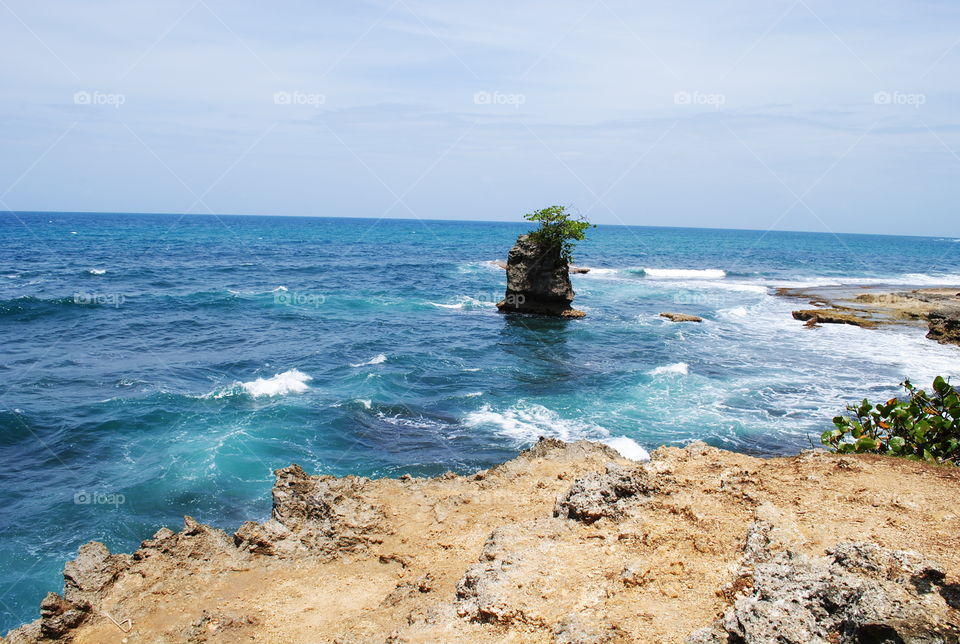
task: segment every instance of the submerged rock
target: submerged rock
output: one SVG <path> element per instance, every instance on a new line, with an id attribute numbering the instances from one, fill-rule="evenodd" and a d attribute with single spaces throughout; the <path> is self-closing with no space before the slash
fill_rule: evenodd
<path id="1" fill-rule="evenodd" d="M 514 313 L 523 313 L 573 318 L 586 316 L 584 312 L 572 308 L 571 304 L 575 296 L 569 277 L 569 265 L 560 259 L 554 250 L 545 249 L 531 241 L 528 235 L 521 235 L 509 253 L 506 267 L 507 275 L 507 285 L 505 298 L 496 305 L 501 312 Z"/>
<path id="2" fill-rule="evenodd" d="M 928 315 L 929 331 L 926 337 L 930 339 L 935 340 L 941 344 L 956 344 L 960 345 L 960 315 L 954 314 L 950 315 L 943 313 L 932 313 Z"/>

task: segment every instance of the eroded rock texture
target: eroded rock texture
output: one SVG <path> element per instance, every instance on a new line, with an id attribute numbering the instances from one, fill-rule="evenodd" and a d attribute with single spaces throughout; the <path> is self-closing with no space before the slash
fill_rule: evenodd
<path id="1" fill-rule="evenodd" d="M 545 249 L 531 241 L 528 235 L 521 235 L 509 253 L 506 266 L 507 276 L 506 298 L 497 304 L 499 311 L 510 313 L 521 313 L 565 317 L 582 317 L 586 314 L 571 307 L 575 296 L 569 276 L 569 265 L 561 260 L 555 250 Z"/>

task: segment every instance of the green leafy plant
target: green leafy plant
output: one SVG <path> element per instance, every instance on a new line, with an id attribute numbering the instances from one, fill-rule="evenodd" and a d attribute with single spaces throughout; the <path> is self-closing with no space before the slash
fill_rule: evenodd
<path id="1" fill-rule="evenodd" d="M 821 442 L 841 453 L 871 453 L 888 454 L 918 460 L 956 465 L 960 464 L 960 393 L 942 377 L 934 379 L 932 395 L 915 387 L 908 381 L 901 384 L 909 394 L 904 399 L 894 398 L 883 404 L 872 405 L 865 398 L 860 404 L 847 406 L 853 417 L 839 416 L 833 419 L 835 429 L 822 433 Z"/>
<path id="2" fill-rule="evenodd" d="M 574 216 L 567 212 L 565 207 L 555 205 L 531 213 L 525 214 L 523 219 L 540 224 L 539 228 L 529 233 L 529 238 L 539 246 L 551 252 L 555 252 L 562 263 L 570 264 L 573 260 L 572 251 L 576 241 L 584 240 L 587 229 L 595 226 L 586 221 L 582 216 Z"/>

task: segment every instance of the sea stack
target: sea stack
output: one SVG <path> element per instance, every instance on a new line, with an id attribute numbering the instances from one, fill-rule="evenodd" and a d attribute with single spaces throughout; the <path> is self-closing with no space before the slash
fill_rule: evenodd
<path id="1" fill-rule="evenodd" d="M 584 317 L 586 313 L 572 308 L 571 304 L 575 296 L 569 276 L 569 263 L 564 262 L 557 248 L 544 248 L 533 242 L 527 234 L 520 236 L 508 255 L 506 268 L 507 284 L 505 298 L 496 305 L 500 311 L 506 313 L 520 313 L 570 318 Z"/>

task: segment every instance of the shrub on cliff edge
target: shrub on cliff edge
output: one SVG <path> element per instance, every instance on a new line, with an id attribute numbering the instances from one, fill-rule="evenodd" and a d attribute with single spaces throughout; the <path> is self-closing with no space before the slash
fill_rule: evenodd
<path id="1" fill-rule="evenodd" d="M 565 207 L 556 205 L 523 215 L 526 220 L 539 223 L 541 227 L 529 233 L 529 238 L 535 243 L 545 249 L 551 249 L 558 253 L 561 261 L 569 265 L 572 261 L 572 250 L 576 241 L 584 240 L 587 228 L 594 227 L 581 216 L 574 217 L 566 211 Z"/>
<path id="2" fill-rule="evenodd" d="M 960 393 L 942 377 L 934 379 L 932 395 L 906 381 L 902 385 L 910 395 L 906 399 L 893 398 L 884 404 L 872 405 L 865 399 L 858 405 L 849 406 L 852 417 L 839 416 L 833 419 L 836 429 L 823 432 L 821 442 L 841 453 L 873 453 L 888 454 L 918 460 L 956 465 L 960 464 Z"/>

